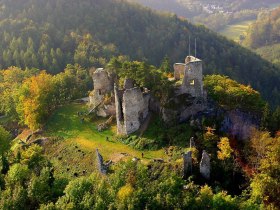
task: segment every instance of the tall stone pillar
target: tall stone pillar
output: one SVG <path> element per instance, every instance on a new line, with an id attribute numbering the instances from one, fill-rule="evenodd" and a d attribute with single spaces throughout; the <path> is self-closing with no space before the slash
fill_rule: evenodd
<path id="1" fill-rule="evenodd" d="M 210 163 L 210 157 L 208 153 L 204 150 L 203 149 L 202 158 L 200 164 L 200 172 L 203 177 L 208 180 L 210 179 L 211 166 Z"/>

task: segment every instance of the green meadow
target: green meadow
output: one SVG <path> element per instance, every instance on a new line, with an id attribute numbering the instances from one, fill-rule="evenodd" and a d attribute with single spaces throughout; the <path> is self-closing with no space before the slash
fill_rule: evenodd
<path id="1" fill-rule="evenodd" d="M 245 20 L 247 21 L 242 21 L 235 24 L 229 25 L 228 25 L 222 30 L 218 32 L 228 38 L 238 42 L 239 40 L 240 35 L 242 35 L 246 36 L 246 33 L 249 27 L 255 20 Z"/>

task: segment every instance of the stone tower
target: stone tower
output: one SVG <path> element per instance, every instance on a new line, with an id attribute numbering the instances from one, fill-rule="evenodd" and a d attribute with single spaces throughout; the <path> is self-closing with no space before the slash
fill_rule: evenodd
<path id="1" fill-rule="evenodd" d="M 203 82 L 202 61 L 199 59 L 192 56 L 187 56 L 185 60 L 185 63 L 175 63 L 174 66 L 174 76 L 175 80 L 181 80 L 181 85 L 180 92 L 181 94 L 188 93 L 194 97 L 204 97 L 203 84 Z"/>
<path id="2" fill-rule="evenodd" d="M 115 115 L 115 107 L 113 99 L 114 99 L 114 93 L 113 95 L 114 87 L 115 76 L 114 74 L 110 74 L 109 72 L 102 68 L 97 68 L 99 69 L 96 69 L 92 76 L 94 89 L 93 90 L 89 95 L 89 104 L 91 109 L 94 109 L 98 116 L 105 117 Z M 106 98 L 108 102 L 104 103 Z"/>
<path id="3" fill-rule="evenodd" d="M 103 101 L 105 94 L 113 91 L 113 84 L 114 80 L 110 74 L 105 70 L 102 68 L 98 68 L 93 74 L 92 78 L 93 80 L 93 85 L 94 89 L 93 90 L 90 94 L 89 99 L 90 97 L 90 103 L 92 106 L 96 106 Z"/>

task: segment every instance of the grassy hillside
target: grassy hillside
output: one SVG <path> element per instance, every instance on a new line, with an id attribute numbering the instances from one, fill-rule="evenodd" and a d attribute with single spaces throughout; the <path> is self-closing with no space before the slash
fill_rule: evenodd
<path id="1" fill-rule="evenodd" d="M 83 67 L 100 66 L 104 65 L 114 55 L 126 55 L 135 60 L 145 60 L 154 65 L 159 65 L 166 54 L 170 59 L 171 63 L 183 61 L 187 53 L 189 36 L 191 36 L 192 55 L 194 52 L 194 38 L 197 37 L 197 56 L 204 60 L 204 74 L 218 73 L 226 75 L 244 84 L 249 84 L 255 89 L 261 92 L 265 99 L 274 105 L 279 104 L 280 92 L 279 88 L 280 78 L 280 70 L 275 67 L 255 54 L 218 35 L 202 26 L 194 26 L 187 21 L 179 19 L 174 15 L 162 15 L 137 5 L 118 0 L 83 0 L 78 2 L 73 0 L 24 0 L 0 0 L 2 10 L 0 14 L 0 37 L 2 41 L 0 45 L 0 62 L 3 68 L 13 65 L 24 67 L 35 67 L 48 70 L 53 73 L 61 71 L 67 63 L 80 63 Z"/>
<path id="2" fill-rule="evenodd" d="M 96 168 L 95 163 L 95 150 L 97 147 L 105 160 L 113 160 L 113 162 L 117 162 L 123 158 L 131 159 L 134 157 L 140 158 L 143 151 L 144 155 L 143 163 L 147 162 L 154 158 L 167 158 L 163 150 L 150 151 L 146 150 L 144 151 L 136 150 L 129 146 L 124 144 L 117 140 L 116 135 L 116 125 L 113 126 L 108 130 L 102 132 L 98 132 L 96 127 L 100 123 L 107 119 L 95 119 L 93 122 L 86 118 L 83 122 L 81 117 L 76 114 L 79 112 L 87 112 L 87 105 L 71 104 L 62 107 L 55 112 L 47 123 L 46 127 L 45 136 L 60 137 L 62 138 L 54 143 L 49 143 L 46 147 L 46 153 L 53 163 L 57 170 L 56 170 L 58 174 L 67 174 L 71 176 L 76 172 L 80 174 L 86 168 L 88 173 L 92 172 Z M 121 153 L 128 153 L 128 157 L 123 156 Z M 69 171 L 71 171 L 67 173 L 67 167 Z M 109 140 L 106 140 L 108 136 Z"/>

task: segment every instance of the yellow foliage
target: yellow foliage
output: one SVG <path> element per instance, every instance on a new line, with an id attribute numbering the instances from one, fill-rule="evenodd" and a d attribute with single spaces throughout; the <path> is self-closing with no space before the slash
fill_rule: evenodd
<path id="1" fill-rule="evenodd" d="M 45 119 L 48 115 L 52 109 L 53 104 L 51 99 L 53 89 L 52 82 L 52 76 L 48 74 L 43 70 L 39 75 L 33 76 L 25 80 L 23 83 L 22 89 L 17 110 L 21 113 L 21 117 L 23 121 L 31 130 L 35 130 L 42 127 Z"/>
<path id="2" fill-rule="evenodd" d="M 205 196 L 213 196 L 213 193 L 211 187 L 210 187 L 207 185 L 203 186 L 202 186 L 200 190 L 200 195 Z"/>
<path id="3" fill-rule="evenodd" d="M 121 188 L 119 189 L 121 190 L 119 190 L 117 195 L 120 200 L 124 200 L 130 196 L 133 192 L 134 191 L 133 187 L 129 184 L 127 184 Z"/>
<path id="4" fill-rule="evenodd" d="M 219 144 L 218 142 L 218 147 L 220 150 L 219 152 L 218 150 L 217 156 L 218 154 L 218 159 L 223 160 L 228 159 L 226 158 L 230 158 L 231 154 L 233 151 L 230 145 L 229 140 L 227 137 L 222 137 L 220 140 Z"/>
<path id="5" fill-rule="evenodd" d="M 207 185 L 203 186 L 202 186 L 200 190 L 199 194 L 196 198 L 196 201 L 199 202 L 208 201 L 206 200 L 210 201 L 213 196 L 213 193 L 211 187 L 210 187 Z"/>

